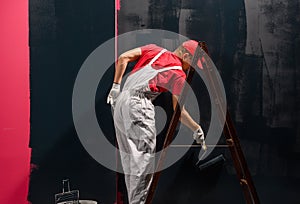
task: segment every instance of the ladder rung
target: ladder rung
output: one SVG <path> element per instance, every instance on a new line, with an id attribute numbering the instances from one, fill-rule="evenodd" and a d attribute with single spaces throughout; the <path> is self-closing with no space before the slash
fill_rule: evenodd
<path id="1" fill-rule="evenodd" d="M 234 142 L 233 139 L 226 139 L 226 144 L 227 142 L 228 146 L 234 146 Z"/>
<path id="2" fill-rule="evenodd" d="M 240 185 L 241 185 L 244 186 L 242 185 L 248 186 L 248 183 L 246 179 L 240 179 Z"/>

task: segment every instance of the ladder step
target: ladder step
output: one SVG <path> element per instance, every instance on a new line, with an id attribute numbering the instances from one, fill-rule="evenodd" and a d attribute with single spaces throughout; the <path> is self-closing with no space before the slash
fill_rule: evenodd
<path id="1" fill-rule="evenodd" d="M 244 186 L 248 186 L 248 183 L 246 179 L 240 179 L 240 185 Z"/>

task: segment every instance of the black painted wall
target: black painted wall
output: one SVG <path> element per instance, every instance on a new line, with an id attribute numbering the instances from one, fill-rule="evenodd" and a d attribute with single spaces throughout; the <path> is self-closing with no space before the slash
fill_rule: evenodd
<path id="1" fill-rule="evenodd" d="M 299 203 L 297 184 L 300 178 L 299 145 L 299 73 L 299 15 L 296 11 L 299 6 L 299 1 L 293 0 L 285 7 L 277 1 L 262 1 L 261 18 L 267 17 L 267 29 L 261 29 L 261 39 L 265 52 L 246 51 L 247 40 L 251 34 L 247 28 L 247 18 L 244 0 L 217 1 L 207 0 L 122 0 L 119 27 L 121 33 L 143 28 L 163 29 L 178 32 L 190 38 L 206 41 L 211 55 L 221 74 L 225 86 L 229 108 L 235 122 L 242 145 L 262 203 Z M 70 177 L 72 189 L 80 189 L 81 199 L 93 199 L 101 203 L 113 203 L 115 199 L 115 173 L 106 169 L 92 159 L 80 144 L 74 128 L 71 109 L 73 85 L 79 68 L 90 53 L 102 43 L 114 36 L 114 1 L 81 0 L 30 0 L 30 51 L 31 123 L 30 145 L 32 149 L 30 186 L 29 199 L 33 204 L 54 204 L 54 193 L 61 192 L 61 180 Z M 195 150 L 191 151 L 175 165 L 163 172 L 155 199 L 155 203 L 244 203 L 242 192 L 236 179 L 229 152 L 224 149 L 217 149 L 212 156 L 223 152 L 227 160 L 224 166 L 200 173 L 195 166 Z M 105 98 L 114 73 L 111 67 L 102 81 L 97 98 L 97 108 L 107 113 L 107 120 L 101 120 L 101 126 L 112 128 L 112 121 L 109 108 L 101 99 Z M 285 59 L 289 71 L 287 75 L 280 63 L 276 64 L 271 56 L 278 56 L 278 63 Z M 269 47 L 264 43 L 272 40 L 278 46 L 271 52 Z M 287 33 L 278 32 L 283 23 L 290 25 Z M 200 87 L 198 92 L 206 94 L 202 84 L 195 84 Z M 272 32 L 277 38 L 268 39 L 268 32 Z M 199 103 L 206 104 L 208 99 L 202 98 Z M 107 138 L 113 143 L 113 132 Z M 290 97 L 285 99 L 285 93 L 281 90 L 286 90 Z M 208 122 L 203 120 L 204 127 L 208 127 Z M 277 41 L 282 35 L 283 41 Z M 289 79 L 291 83 L 282 83 Z M 159 99 L 164 101 L 166 96 Z M 288 1 L 283 1 L 285 6 Z"/>
<path id="2" fill-rule="evenodd" d="M 73 124 L 72 113 L 72 99 L 73 85 L 80 67 L 89 54 L 99 45 L 114 36 L 114 2 L 91 0 L 87 1 L 51 0 L 30 0 L 30 78 L 31 100 L 31 115 L 30 120 L 31 124 L 30 145 L 32 149 L 32 172 L 30 178 L 30 185 L 29 200 L 33 203 L 39 204 L 54 203 L 54 194 L 62 192 L 62 179 L 69 178 L 71 182 L 71 189 L 80 189 L 80 198 L 85 199 L 92 199 L 107 203 L 113 203 L 115 199 L 115 173 L 104 168 L 91 158 L 80 143 Z"/>

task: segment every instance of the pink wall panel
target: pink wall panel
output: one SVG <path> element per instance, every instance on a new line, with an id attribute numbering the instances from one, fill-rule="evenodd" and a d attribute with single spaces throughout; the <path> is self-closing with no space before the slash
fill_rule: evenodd
<path id="1" fill-rule="evenodd" d="M 30 165 L 30 149 L 28 148 L 29 138 L 29 69 L 28 24 L 28 0 L 0 0 L 0 91 L 1 95 L 0 104 L 0 190 L 0 203 L 11 203 L 20 204 L 27 203 L 27 196 Z"/>

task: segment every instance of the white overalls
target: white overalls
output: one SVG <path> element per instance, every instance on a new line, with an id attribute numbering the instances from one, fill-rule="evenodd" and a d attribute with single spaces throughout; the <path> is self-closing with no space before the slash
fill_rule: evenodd
<path id="1" fill-rule="evenodd" d="M 159 53 L 144 67 L 129 76 L 126 81 L 123 89 L 116 101 L 114 113 L 114 122 L 116 131 L 116 135 L 120 152 L 122 165 L 125 176 L 125 181 L 128 194 L 129 204 L 143 204 L 145 200 L 151 183 L 153 170 L 154 168 L 154 156 L 156 144 L 155 111 L 154 106 L 152 102 L 159 93 L 157 92 L 151 92 L 149 85 L 149 80 L 153 79 L 158 73 L 173 69 L 182 69 L 181 66 L 168 67 L 156 70 L 151 66 L 166 50 L 164 49 Z"/>

